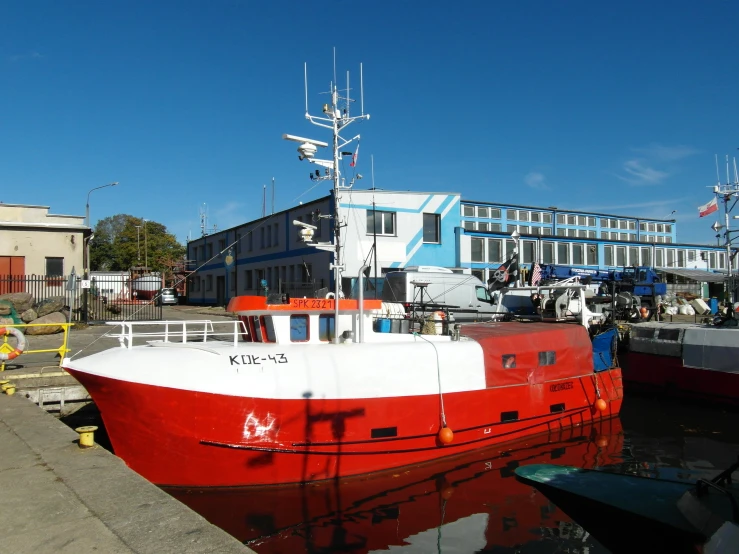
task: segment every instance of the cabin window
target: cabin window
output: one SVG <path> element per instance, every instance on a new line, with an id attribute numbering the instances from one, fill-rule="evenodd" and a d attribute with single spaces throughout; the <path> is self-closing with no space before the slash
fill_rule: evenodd
<path id="1" fill-rule="evenodd" d="M 319 340 L 324 341 L 329 341 L 333 339 L 335 335 L 335 322 L 334 315 L 319 315 Z"/>
<path id="2" fill-rule="evenodd" d="M 290 315 L 290 338 L 291 342 L 305 342 L 309 340 L 309 315 Z"/>
<path id="3" fill-rule="evenodd" d="M 254 328 L 254 342 L 276 342 L 274 327 L 272 317 L 268 316 L 254 316 L 252 321 Z"/>
<path id="4" fill-rule="evenodd" d="M 423 213 L 423 243 L 440 243 L 440 215 L 432 213 Z"/>
<path id="5" fill-rule="evenodd" d="M 662 328 L 658 330 L 658 334 L 657 338 L 661 340 L 672 341 L 679 341 L 680 329 Z"/>
<path id="6" fill-rule="evenodd" d="M 502 362 L 503 368 L 508 369 L 515 368 L 516 366 L 516 355 L 514 354 L 510 354 L 506 355 L 502 355 Z"/>
<path id="7" fill-rule="evenodd" d="M 556 361 L 556 351 L 544 351 L 538 353 L 539 362 L 539 366 L 555 365 Z"/>
<path id="8" fill-rule="evenodd" d="M 631 332 L 634 338 L 639 338 L 650 339 L 654 338 L 655 328 L 645 327 L 647 328 L 636 328 L 632 327 Z"/>

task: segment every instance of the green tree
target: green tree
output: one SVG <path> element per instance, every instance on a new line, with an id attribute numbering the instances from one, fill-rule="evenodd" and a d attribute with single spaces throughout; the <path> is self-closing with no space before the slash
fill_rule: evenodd
<path id="1" fill-rule="evenodd" d="M 154 221 L 148 221 L 126 214 L 118 214 L 99 221 L 95 226 L 93 239 L 90 245 L 90 262 L 92 271 L 127 271 L 132 267 L 148 264 L 148 269 L 156 271 L 164 271 L 171 260 L 184 259 L 185 247 L 179 243 L 173 235 L 167 232 L 166 226 Z"/>

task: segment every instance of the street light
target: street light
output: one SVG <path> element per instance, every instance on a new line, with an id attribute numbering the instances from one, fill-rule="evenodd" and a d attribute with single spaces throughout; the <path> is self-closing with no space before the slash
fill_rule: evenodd
<path id="1" fill-rule="evenodd" d="M 89 279 L 90 261 L 90 242 L 93 236 L 92 232 L 85 241 L 84 248 L 84 278 L 85 280 Z M 94 191 L 99 189 L 118 185 L 118 182 L 114 182 L 90 189 L 87 194 L 86 208 L 85 223 L 86 227 L 90 228 L 90 194 Z M 88 304 L 89 290 L 87 287 L 84 291 L 83 302 L 83 307 L 84 321 L 88 322 L 89 318 Z"/>
<path id="2" fill-rule="evenodd" d="M 140 231 L 141 227 L 140 225 L 136 225 L 137 231 L 137 261 L 140 265 Z"/>

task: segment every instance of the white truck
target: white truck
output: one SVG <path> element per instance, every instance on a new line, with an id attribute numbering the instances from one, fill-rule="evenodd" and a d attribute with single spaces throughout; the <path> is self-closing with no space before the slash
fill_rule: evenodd
<path id="1" fill-rule="evenodd" d="M 509 311 L 496 305 L 487 288 L 475 275 L 458 273 L 446 268 L 433 266 L 413 266 L 403 270 L 390 272 L 385 275 L 382 293 L 382 302 L 403 304 L 407 313 L 415 312 L 423 315 L 439 310 L 446 311 L 454 315 L 455 321 L 469 321 L 489 319 L 494 314 Z"/>

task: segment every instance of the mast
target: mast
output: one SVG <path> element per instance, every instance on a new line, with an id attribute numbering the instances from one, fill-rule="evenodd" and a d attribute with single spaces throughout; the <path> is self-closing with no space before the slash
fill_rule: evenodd
<path id="1" fill-rule="evenodd" d="M 727 180 L 726 184 L 719 183 L 714 188 L 714 192 L 722 198 L 724 205 L 724 216 L 725 220 L 724 231 L 726 254 L 727 282 L 727 291 L 726 298 L 729 304 L 728 309 L 728 316 L 733 317 L 734 311 L 733 306 L 737 299 L 734 296 L 734 292 L 731 257 L 731 233 L 736 231 L 730 230 L 730 213 L 739 197 L 739 176 L 735 173 L 735 179 L 733 183 L 729 179 L 729 164 L 727 155 Z M 735 198 L 734 203 L 730 208 L 729 204 L 733 196 Z M 717 222 L 718 227 L 721 228 Z"/>
<path id="2" fill-rule="evenodd" d="M 283 139 L 301 143 L 298 148 L 299 160 L 305 160 L 324 168 L 324 173 L 317 169 L 309 175 L 311 181 L 331 180 L 333 187 L 334 207 L 332 215 L 319 217 L 333 218 L 334 228 L 334 244 L 312 244 L 318 249 L 334 251 L 333 262 L 330 267 L 334 272 L 334 331 L 333 343 L 338 344 L 341 333 L 339 326 L 339 309 L 341 290 L 341 275 L 346 266 L 342 262 L 342 251 L 341 228 L 346 225 L 340 220 L 341 194 L 342 190 L 351 189 L 354 183 L 354 177 L 347 186 L 342 176 L 339 163 L 344 147 L 351 143 L 360 139 L 360 134 L 346 140 L 339 133 L 355 121 L 370 118 L 363 110 L 363 82 L 362 67 L 360 63 L 360 115 L 350 116 L 351 103 L 356 101 L 350 98 L 349 73 L 347 73 L 346 97 L 340 96 L 336 81 L 335 64 L 334 62 L 334 79 L 330 84 L 331 103 L 324 104 L 322 108 L 323 116 L 313 116 L 308 111 L 307 72 L 307 64 L 305 64 L 305 88 L 306 108 L 305 117 L 311 124 L 332 130 L 332 155 L 330 160 L 315 159 L 317 148 L 327 148 L 329 143 L 306 138 L 284 134 Z M 315 227 L 302 224 L 303 229 L 309 231 L 308 235 L 303 235 L 306 242 L 310 241 Z M 353 166 L 356 162 L 356 149 L 353 156 Z M 358 174 L 355 178 L 361 178 Z"/>

